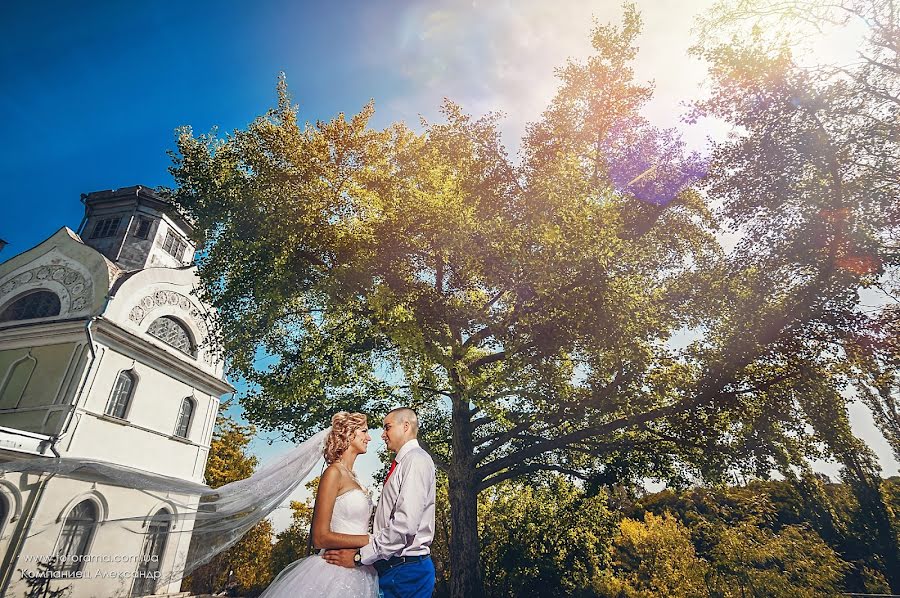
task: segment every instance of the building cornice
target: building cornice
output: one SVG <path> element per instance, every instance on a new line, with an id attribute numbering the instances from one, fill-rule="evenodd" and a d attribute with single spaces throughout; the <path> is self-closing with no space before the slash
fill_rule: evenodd
<path id="1" fill-rule="evenodd" d="M 50 436 L 42 434 L 0 426 L 0 455 L 7 452 L 14 454 L 23 453 L 31 455 L 45 455 L 44 451 L 50 444 Z"/>
<path id="2" fill-rule="evenodd" d="M 79 318 L 41 322 L 33 321 L 8 325 L 0 328 L 0 347 L 7 348 L 18 348 L 48 344 L 56 344 L 62 342 L 76 342 L 85 339 L 84 327 L 89 318 Z"/>
<path id="3" fill-rule="evenodd" d="M 103 413 L 98 413 L 85 409 L 80 409 L 81 412 L 101 420 L 111 422 L 120 426 L 133 428 L 151 434 L 158 436 L 200 449 L 209 450 L 210 446 L 197 443 L 189 439 L 166 433 L 139 425 L 129 420 Z"/>
<path id="4" fill-rule="evenodd" d="M 210 374 L 146 340 L 135 335 L 112 321 L 99 316 L 93 329 L 95 337 L 112 341 L 141 356 L 149 365 L 172 372 L 177 378 L 190 381 L 192 386 L 198 387 L 212 395 L 219 396 L 234 392 L 235 388 L 226 381 Z M 33 322 L 11 325 L 0 329 L 0 348 L 9 349 L 23 348 L 68 342 L 79 342 L 85 340 L 85 326 L 88 319 L 84 318 L 43 322 Z"/>

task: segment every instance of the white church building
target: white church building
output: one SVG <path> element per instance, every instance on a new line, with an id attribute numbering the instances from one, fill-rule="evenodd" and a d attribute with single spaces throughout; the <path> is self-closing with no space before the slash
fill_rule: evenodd
<path id="1" fill-rule="evenodd" d="M 155 475 L 202 484 L 220 397 L 235 390 L 223 376 L 223 364 L 206 343 L 211 310 L 192 294 L 198 284 L 190 225 L 171 204 L 146 187 L 137 186 L 82 195 L 86 215 L 77 233 L 65 227 L 40 244 L 0 263 L 0 461 L 26 457 L 72 456 L 118 463 Z M 0 476 L 0 597 L 36 595 L 28 575 L 38 572 L 36 560 L 58 554 L 69 571 L 83 570 L 83 575 L 50 580 L 48 590 L 70 588 L 66 596 L 104 598 L 153 595 L 184 596 L 177 581 L 164 588 L 156 579 L 183 566 L 191 533 L 174 534 L 167 543 L 158 533 L 168 525 L 158 516 L 173 512 L 192 498 L 113 485 L 86 475 L 63 477 L 29 472 Z M 139 514 L 145 517 L 141 533 L 125 532 L 118 526 L 103 526 L 104 521 Z M 91 576 L 99 561 L 107 571 L 118 568 L 119 575 Z"/>

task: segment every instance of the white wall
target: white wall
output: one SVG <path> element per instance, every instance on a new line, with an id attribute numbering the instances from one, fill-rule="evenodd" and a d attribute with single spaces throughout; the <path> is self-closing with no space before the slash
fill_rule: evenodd
<path id="1" fill-rule="evenodd" d="M 100 347 L 95 376 L 89 383 L 87 395 L 79 410 L 77 425 L 68 442 L 63 443 L 62 451 L 68 455 L 109 460 L 164 475 L 202 482 L 206 458 L 218 407 L 218 398 L 202 392 L 168 374 L 107 347 Z M 117 377 L 124 370 L 131 372 L 137 380 L 124 420 L 104 415 Z M 186 440 L 174 435 L 181 402 L 186 397 L 194 401 L 195 408 Z"/>
<path id="2" fill-rule="evenodd" d="M 165 508 L 174 513 L 196 504 L 196 497 L 191 495 L 148 492 L 72 479 L 54 478 L 49 481 L 36 510 L 18 560 L 14 565 L 14 575 L 5 597 L 23 597 L 27 589 L 21 570 L 35 572 L 40 571 L 34 560 L 54 554 L 66 516 L 75 505 L 86 499 L 93 501 L 100 514 L 100 521 L 132 516 L 138 513 L 146 514 L 147 520 L 160 509 Z M 86 552 L 92 560 L 83 564 L 83 577 L 79 579 L 56 580 L 50 584 L 53 590 L 71 585 L 73 598 L 110 598 L 130 595 L 134 579 L 133 572 L 138 569 L 138 561 L 146 534 L 146 527 L 141 521 L 126 523 L 116 522 L 96 527 Z M 170 536 L 163 551 L 160 570 L 164 576 L 175 569 L 183 569 L 190 539 L 191 522 L 174 524 L 174 530 L 183 532 Z M 16 483 L 24 489 L 22 500 L 26 504 L 29 494 L 38 490 L 40 479 L 34 474 L 22 474 Z M 0 551 L 8 549 L 14 525 L 7 525 L 0 536 Z M 159 586 L 156 593 L 178 593 L 181 582 L 174 582 L 168 588 Z"/>

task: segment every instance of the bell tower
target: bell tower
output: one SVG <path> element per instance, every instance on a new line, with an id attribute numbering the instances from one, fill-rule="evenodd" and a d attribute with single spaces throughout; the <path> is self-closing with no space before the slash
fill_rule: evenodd
<path id="1" fill-rule="evenodd" d="M 178 267 L 192 263 L 195 249 L 189 238 L 193 228 L 172 204 L 147 187 L 138 185 L 112 190 L 100 191 L 82 195 L 82 201 L 85 206 L 85 217 L 78 232 L 86 244 L 94 248 L 123 270 L 128 271 L 154 267 Z"/>

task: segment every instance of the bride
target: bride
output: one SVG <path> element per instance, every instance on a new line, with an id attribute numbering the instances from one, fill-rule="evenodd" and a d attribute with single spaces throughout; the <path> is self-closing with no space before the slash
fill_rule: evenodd
<path id="1" fill-rule="evenodd" d="M 366 416 L 360 413 L 339 412 L 333 416 L 331 430 L 325 440 L 324 457 L 328 466 L 319 480 L 311 531 L 313 545 L 322 548 L 360 548 L 369 543 L 368 527 L 374 505 L 367 491 L 360 483 L 353 469 L 356 457 L 366 452 L 370 440 Z M 376 598 L 379 593 L 377 572 L 370 566 L 360 566 L 352 569 L 330 564 L 322 556 L 323 550 L 318 554 L 295 561 L 286 567 L 273 581 L 260 598 L 330 597 L 353 598 Z"/>

